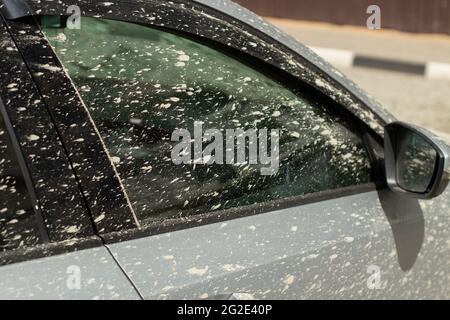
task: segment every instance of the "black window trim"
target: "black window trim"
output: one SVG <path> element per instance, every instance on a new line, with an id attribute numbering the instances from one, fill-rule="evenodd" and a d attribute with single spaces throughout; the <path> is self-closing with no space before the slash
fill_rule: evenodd
<path id="1" fill-rule="evenodd" d="M 108 153 L 88 111 L 70 78 L 64 71 L 62 66 L 42 33 L 36 21 L 32 17 L 21 20 L 7 21 L 8 27 L 28 67 L 48 109 L 53 123 L 59 135 L 70 161 L 73 173 L 77 179 L 78 186 L 82 193 L 98 235 L 132 228 L 139 226 Z M 35 41 L 29 41 L 30 37 L 34 37 Z M 36 74 L 41 74 L 37 78 Z"/>
<path id="2" fill-rule="evenodd" d="M 345 188 L 335 189 L 324 192 L 315 193 L 307 196 L 303 196 L 304 200 L 298 198 L 287 201 L 291 206 L 298 205 L 330 199 L 338 197 L 371 191 L 377 188 L 375 183 L 370 183 L 367 185 L 358 185 Z M 100 236 L 108 243 L 131 238 L 125 234 L 132 234 L 137 237 L 139 233 L 148 234 L 149 230 L 152 235 L 155 229 L 154 227 L 146 228 L 140 227 L 138 223 L 133 226 L 124 227 L 120 225 L 106 229 L 97 227 Z M 32 22 L 30 18 L 25 19 L 30 26 L 28 34 L 39 35 L 41 44 L 44 43 L 50 47 L 47 41 L 43 35 L 38 33 L 39 29 L 36 22 Z M 353 115 L 358 121 L 365 133 L 371 136 L 374 140 L 379 142 L 382 137 L 371 129 L 354 115 Z M 162 27 L 149 22 L 147 23 L 133 21 L 124 16 L 106 16 L 101 17 L 107 19 L 114 19 L 134 23 L 138 23 L 154 27 Z M 39 64 L 38 54 L 34 55 L 25 55 L 28 64 L 35 67 Z M 197 221 L 194 225 L 208 224 L 218 218 L 211 217 L 207 219 L 198 218 L 192 219 Z M 62 70 L 62 65 L 54 52 L 52 51 L 51 59 L 52 65 Z M 259 212 L 255 213 L 253 209 L 245 208 L 242 212 L 236 214 L 239 218 L 239 215 L 244 216 L 251 214 L 258 214 Z M 96 128 L 91 128 L 91 132 L 97 133 L 93 139 L 99 140 L 96 143 L 104 148 L 104 146 Z M 178 29 L 175 27 L 164 26 L 164 28 L 170 32 L 182 33 L 185 34 L 185 30 Z M 68 83 L 73 84 L 68 75 L 61 71 L 55 73 L 61 78 L 62 74 L 66 78 L 64 85 Z M 172 225 L 164 231 L 167 232 L 185 228 L 180 225 Z M 24 33 L 15 32 L 13 36 L 19 38 L 28 36 Z M 94 12 L 90 11 L 86 16 L 100 16 L 102 12 Z M 116 173 L 114 166 L 110 161 L 108 171 Z M 132 220 L 132 208 L 128 208 L 128 220 Z M 238 217 L 230 217 L 230 215 L 224 214 L 227 221 Z M 42 83 L 35 79 L 38 86 L 43 90 Z M 34 69 L 33 72 L 42 71 L 48 74 L 48 70 L 42 70 Z M 73 88 L 77 96 L 77 99 L 81 99 L 75 88 Z M 212 38 L 208 42 L 219 44 Z M 72 140 L 68 142 L 67 140 L 63 143 L 67 146 Z M 324 95 L 324 93 L 314 88 L 315 91 Z M 17 24 L 15 28 L 17 32 L 20 29 Z M 79 101 L 78 104 L 84 107 L 83 102 Z M 93 214 L 93 218 L 95 221 L 98 217 Z M 122 220 L 114 216 L 115 220 L 119 221 Z M 126 198 L 125 192 L 122 188 L 124 198 Z M 20 22 L 15 22 L 9 22 L 10 25 Z M 346 110 L 350 115 L 353 112 Z M 297 81 L 304 83 L 303 81 L 297 79 Z M 82 112 L 88 112 L 85 108 Z M 47 50 L 42 52 L 46 52 L 49 57 Z M 85 188 L 84 184 L 80 187 Z M 264 63 L 259 60 L 258 63 Z M 44 96 L 46 96 L 44 88 Z M 52 104 L 47 101 L 50 106 Z M 77 175 L 81 175 L 78 171 Z M 91 210 L 92 213 L 92 206 L 90 206 Z M 196 36 L 191 34 L 189 36 Z M 201 35 L 199 37 L 204 39 Z M 102 164 L 107 166 L 109 164 Z"/>
<path id="3" fill-rule="evenodd" d="M 73 173 L 69 163 L 68 157 L 59 140 L 41 96 L 24 61 L 0 15 L 0 39 L 3 43 L 0 47 L 0 111 L 5 123 L 8 134 L 16 153 L 33 205 L 34 210 L 44 238 L 43 243 L 32 246 L 26 246 L 6 251 L 0 253 L 0 266 L 41 258 L 78 250 L 101 246 L 103 242 L 94 232 L 92 223 L 89 219 L 88 211 L 77 184 L 73 178 Z M 72 226 L 74 221 L 86 222 L 78 236 L 67 236 L 63 233 L 64 228 Z M 23 143 L 30 134 L 38 134 L 40 138 L 36 146 Z M 43 146 L 50 153 L 52 160 L 48 160 L 44 157 L 45 153 L 41 153 L 39 157 L 29 157 L 39 152 Z M 66 185 L 65 190 L 58 190 L 66 195 L 54 197 L 54 190 L 61 185 Z M 11 92 L 7 86 L 12 83 L 16 83 L 19 92 Z M 23 109 L 22 107 L 34 100 L 36 104 Z M 53 177 L 45 183 L 36 182 L 49 177 Z"/>
<path id="4" fill-rule="evenodd" d="M 9 117 L 8 113 L 1 97 L 0 98 L 0 117 L 2 118 L 5 125 L 10 143 L 14 150 L 14 153 L 18 162 L 22 175 L 24 179 L 30 200 L 32 204 L 35 217 L 43 243 L 45 244 L 50 242 L 50 240 L 44 219 L 42 209 L 39 203 L 34 186 L 30 172 L 25 160 L 23 153 L 12 124 Z"/>

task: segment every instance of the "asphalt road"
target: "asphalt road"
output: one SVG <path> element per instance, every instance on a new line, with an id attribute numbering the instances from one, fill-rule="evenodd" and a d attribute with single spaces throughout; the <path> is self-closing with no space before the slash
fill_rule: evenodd
<path id="1" fill-rule="evenodd" d="M 378 70 L 362 68 L 338 68 L 345 74 L 377 100 L 400 120 L 410 122 L 437 131 L 444 132 L 450 134 L 450 80 L 430 80 L 422 77 L 399 73 L 389 72 Z"/>
<path id="2" fill-rule="evenodd" d="M 415 62 L 450 62 L 450 37 L 441 35 L 418 35 L 386 30 L 372 31 L 362 28 L 343 26 L 338 26 L 327 24 L 275 19 L 268 20 L 304 44 L 310 46 L 349 50 L 361 54 L 390 59 L 396 59 Z M 400 120 L 410 122 L 432 130 L 450 134 L 450 80 L 430 80 L 423 77 L 407 74 L 364 68 L 346 68 L 335 66 L 369 93 Z"/>

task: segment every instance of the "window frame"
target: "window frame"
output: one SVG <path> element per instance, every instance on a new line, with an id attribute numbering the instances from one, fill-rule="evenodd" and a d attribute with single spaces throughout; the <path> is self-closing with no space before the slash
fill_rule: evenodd
<path id="1" fill-rule="evenodd" d="M 102 226 L 96 225 L 99 235 L 108 243 L 182 229 L 191 226 L 195 226 L 239 218 L 239 217 L 277 210 L 278 207 L 256 211 L 251 208 L 242 208 L 241 212 L 232 214 L 217 212 L 210 213 L 179 223 L 167 227 L 163 225 L 159 226 L 141 227 L 134 214 L 125 191 L 120 183 L 115 167 L 108 157 L 109 163 L 102 160 L 100 164 L 90 161 L 96 170 L 114 175 L 114 178 L 121 186 L 108 195 L 114 199 L 114 192 L 121 193 L 117 195 L 122 203 L 126 202 L 127 206 L 122 206 L 121 214 L 111 214 Z M 87 134 L 82 137 L 89 137 L 90 142 L 103 149 L 103 152 L 108 153 L 98 131 L 90 117 L 87 109 L 68 75 L 63 70 L 63 66 L 41 31 L 37 21 L 27 18 L 28 27 L 25 33 L 19 33 L 23 28 L 20 23 L 13 21 L 8 22 L 15 38 L 23 39 L 28 35 L 33 35 L 39 39 L 35 45 L 45 46 L 39 53 L 34 54 L 24 41 L 20 41 L 27 63 L 31 66 L 32 72 L 42 72 L 55 81 L 60 81 L 65 89 L 63 94 L 71 94 L 73 98 L 70 104 L 73 109 L 82 114 L 82 118 L 90 120 L 86 123 Z M 243 53 L 237 46 L 227 42 L 227 37 L 218 39 L 207 35 L 208 31 L 200 30 L 188 30 L 183 22 L 192 17 L 189 13 L 193 4 L 187 10 L 183 5 L 178 14 L 173 12 L 172 24 L 167 25 L 166 21 L 156 23 L 152 21 L 143 21 L 145 17 L 134 16 L 119 10 L 115 11 L 92 3 L 88 1 L 83 1 L 88 6 L 81 16 L 111 19 L 140 24 L 156 28 L 163 28 L 169 32 L 181 33 L 185 36 L 200 39 L 205 43 L 221 50 L 236 50 Z M 376 182 L 321 192 L 295 199 L 283 200 L 291 206 L 295 206 L 375 190 L 380 185 Z M 336 102 L 340 109 L 352 115 L 361 128 L 361 135 L 376 169 L 375 177 L 381 176 L 379 171 L 382 154 L 374 152 L 375 148 L 382 151 L 382 137 L 380 133 L 373 130 L 351 110 Z M 323 89 L 313 85 L 297 74 L 293 74 L 286 65 L 278 67 L 275 60 L 265 64 L 270 65 L 284 74 L 288 74 L 299 83 L 307 85 L 318 94 L 330 98 Z M 275 43 L 274 39 L 268 40 L 251 30 L 244 30 L 244 26 L 240 25 L 234 32 L 239 32 L 249 37 L 256 37 L 268 45 L 264 51 L 279 52 L 287 49 Z M 79 133 L 63 134 L 63 142 L 71 156 L 71 161 L 77 162 L 76 148 L 73 141 L 81 137 Z M 297 53 L 294 57 L 309 72 L 317 75 L 327 84 L 331 85 L 332 80 L 325 74 L 319 76 L 318 68 L 305 61 Z M 104 209 L 110 204 L 103 201 L 93 202 L 88 200 L 93 220 L 97 221 Z M 57 109 L 58 101 L 49 97 L 50 92 L 46 86 L 45 80 L 34 79 L 46 98 L 50 109 Z M 263 67 L 265 58 L 260 51 L 246 50 L 243 54 L 256 64 Z M 89 175 L 81 170 L 74 169 L 76 174 L 80 179 L 81 187 L 89 193 L 94 187 L 89 182 Z M 64 15 L 64 6 L 47 7 L 41 14 L 58 15 Z M 212 10 L 201 19 L 209 19 L 213 21 L 219 16 L 229 23 L 231 19 Z M 37 68 L 43 61 L 60 70 L 56 72 Z M 375 116 L 371 119 L 378 122 L 380 126 L 384 126 L 383 120 L 372 112 Z M 56 127 L 61 126 L 62 118 L 54 117 Z M 151 3 L 139 4 L 145 8 L 150 7 Z M 364 112 L 369 111 L 368 107 L 362 108 Z M 175 1 L 181 3 L 185 1 Z"/>
<path id="2" fill-rule="evenodd" d="M 41 209 L 39 203 L 31 176 L 26 163 L 25 158 L 21 150 L 21 147 L 15 133 L 6 108 L 1 97 L 0 98 L 0 122 L 4 123 L 7 134 L 7 138 L 13 150 L 12 150 L 16 158 L 23 178 L 25 182 L 26 187 L 30 201 L 32 205 L 35 218 L 40 234 L 43 243 L 47 243 L 50 242 L 49 236 Z"/>
<path id="3" fill-rule="evenodd" d="M 102 245 L 101 240 L 95 234 L 88 210 L 74 176 L 66 153 L 55 130 L 42 98 L 23 59 L 6 27 L 0 15 L 0 40 L 2 44 L 0 48 L 0 111 L 13 148 L 26 183 L 27 188 L 42 235 L 42 243 L 32 246 L 26 246 L 6 251 L 0 253 L 0 266 L 58 254 L 86 248 L 90 248 Z M 81 223 L 79 236 L 71 238 L 64 233 L 64 229 L 73 225 L 73 221 Z M 37 135 L 41 138 L 32 144 L 27 142 L 27 137 L 32 134 Z M 19 91 L 11 91 L 7 86 L 15 82 Z M 54 191 L 59 189 L 66 196 L 54 196 Z M 36 102 L 31 106 L 30 101 Z"/>

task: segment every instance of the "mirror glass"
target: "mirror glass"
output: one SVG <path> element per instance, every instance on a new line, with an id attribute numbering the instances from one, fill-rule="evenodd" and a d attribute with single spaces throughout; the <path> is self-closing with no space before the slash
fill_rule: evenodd
<path id="1" fill-rule="evenodd" d="M 398 185 L 403 189 L 411 192 L 422 193 L 426 192 L 429 187 L 432 180 L 436 165 L 437 156 L 437 152 L 433 146 L 424 138 L 419 134 L 406 129 L 402 129 L 398 131 L 397 141 L 396 169 Z"/>

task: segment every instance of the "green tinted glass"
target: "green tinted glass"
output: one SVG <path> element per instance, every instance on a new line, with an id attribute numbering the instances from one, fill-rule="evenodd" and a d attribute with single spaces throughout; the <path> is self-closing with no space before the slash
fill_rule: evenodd
<path id="1" fill-rule="evenodd" d="M 210 47 L 171 33 L 131 23 L 82 17 L 80 30 L 44 27 L 44 31 L 73 80 L 89 110 L 112 157 L 133 206 L 141 221 L 179 217 L 259 203 L 370 182 L 370 167 L 369 160 L 361 140 L 343 119 L 329 112 L 326 107 L 285 86 L 279 82 L 232 57 Z M 280 142 L 280 167 L 276 175 L 262 176 L 257 165 L 175 165 L 171 158 L 171 150 L 176 143 L 171 141 L 171 134 L 176 129 L 183 128 L 193 132 L 194 121 L 201 121 L 204 128 L 229 129 L 279 129 L 281 133 Z"/>

